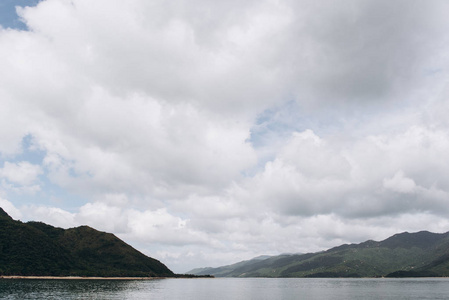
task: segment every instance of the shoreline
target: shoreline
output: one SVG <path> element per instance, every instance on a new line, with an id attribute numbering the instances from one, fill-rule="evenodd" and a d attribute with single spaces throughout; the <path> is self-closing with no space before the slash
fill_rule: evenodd
<path id="1" fill-rule="evenodd" d="M 9 276 L 0 276 L 0 279 L 41 279 L 62 280 L 150 280 L 161 279 L 165 279 L 168 277 L 99 277 L 77 276 L 26 276 L 13 275 Z"/>

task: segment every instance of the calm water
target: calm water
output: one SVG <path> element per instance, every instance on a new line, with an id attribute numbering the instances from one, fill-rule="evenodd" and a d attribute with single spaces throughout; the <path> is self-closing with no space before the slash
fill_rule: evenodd
<path id="1" fill-rule="evenodd" d="M 217 279 L 168 279 L 144 281 L 88 280 L 0 280 L 0 299 L 121 299 L 199 299 L 217 300 L 226 299 L 361 299 L 367 300 L 372 299 L 449 299 L 449 278 L 429 279 L 235 279 L 231 278 Z"/>

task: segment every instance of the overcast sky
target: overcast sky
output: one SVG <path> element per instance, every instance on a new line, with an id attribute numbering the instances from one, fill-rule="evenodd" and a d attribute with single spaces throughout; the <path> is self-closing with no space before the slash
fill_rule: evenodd
<path id="1" fill-rule="evenodd" d="M 168 1 L 160 0 L 65 0 L 21 1 L 6 0 L 0 4 L 0 207 L 21 221 L 35 220 L 66 228 L 86 224 L 97 229 L 113 233 L 147 255 L 159 259 L 175 272 L 185 272 L 195 267 L 218 266 L 262 255 L 318 251 L 345 243 L 381 240 L 397 232 L 427 230 L 434 232 L 449 232 L 449 0 L 349 0 L 343 1 L 321 0 Z"/>

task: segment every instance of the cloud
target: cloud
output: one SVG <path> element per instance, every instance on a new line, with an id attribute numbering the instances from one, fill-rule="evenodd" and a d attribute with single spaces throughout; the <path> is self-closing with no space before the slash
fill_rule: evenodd
<path id="1" fill-rule="evenodd" d="M 20 210 L 14 206 L 14 204 L 7 200 L 2 198 L 0 198 L 0 207 L 13 218 L 16 219 L 20 219 L 22 216 L 22 214 Z"/>
<path id="2" fill-rule="evenodd" d="M 67 211 L 60 208 L 37 205 L 24 205 L 20 207 L 20 211 L 23 212 L 23 216 L 27 219 L 31 219 L 33 221 L 43 221 L 48 224 L 52 224 L 54 226 L 64 228 L 68 228 L 75 227 L 81 225 L 85 225 L 75 221 L 75 214 Z"/>
<path id="3" fill-rule="evenodd" d="M 314 102 L 322 98 L 326 103 L 335 102 L 366 102 L 399 101 L 408 87 L 422 82 L 424 68 L 436 62 L 427 55 L 431 53 L 440 58 L 444 47 L 440 36 L 444 40 L 441 29 L 448 26 L 441 11 L 447 4 L 441 1 L 434 1 L 423 4 L 411 5 L 405 1 L 388 2 L 384 1 L 350 1 L 342 4 L 331 1 L 300 1 L 293 4 L 295 12 L 301 13 L 292 24 L 293 30 L 287 31 L 290 43 L 287 54 L 288 61 L 298 62 L 294 71 L 296 83 L 302 87 L 296 90 L 306 97 L 312 98 Z"/>
<path id="4" fill-rule="evenodd" d="M 44 0 L 36 6 L 17 10 L 29 29 L 25 31 L 0 29 L 0 105 L 0 169 L 2 205 L 26 220 L 36 219 L 64 227 L 86 224 L 101 230 L 113 232 L 149 254 L 160 255 L 181 272 L 187 266 L 227 263 L 257 255 L 321 250 L 344 242 L 356 242 L 371 238 L 384 238 L 401 230 L 447 230 L 448 158 L 449 149 L 447 92 L 448 40 L 447 1 L 432 0 L 424 2 L 363 0 L 340 3 L 325 0 L 210 2 L 201 0 L 172 2 L 135 0 L 130 1 Z M 26 136 L 29 140 L 29 149 L 23 144 Z"/>
<path id="5" fill-rule="evenodd" d="M 407 194 L 414 193 L 415 189 L 416 189 L 416 185 L 413 179 L 412 179 L 405 177 L 402 171 L 398 171 L 391 179 L 384 179 L 383 184 L 386 189 L 389 189 L 396 192 L 403 193 Z"/>
<path id="6" fill-rule="evenodd" d="M 75 120 L 76 128 L 75 133 L 69 129 L 64 132 L 43 131 L 36 133 L 42 147 L 47 151 L 48 155 L 44 161 L 55 181 L 68 188 L 99 189 L 106 191 L 120 191 L 133 189 L 139 193 L 148 193 L 160 197 L 172 197 L 186 189 L 206 190 L 210 187 L 222 186 L 238 175 L 240 170 L 250 166 L 256 162 L 254 152 L 246 141 L 249 131 L 232 120 L 220 120 L 219 115 L 213 118 L 208 114 L 203 114 L 189 105 L 170 105 L 160 104 L 155 100 L 137 96 L 131 99 L 118 99 L 101 93 L 89 101 L 85 110 L 79 112 L 84 116 L 79 120 Z M 63 143 L 52 144 L 56 137 Z M 103 115 L 105 104 L 108 108 L 107 114 Z"/>
<path id="7" fill-rule="evenodd" d="M 0 168 L 0 172 L 1 186 L 3 189 L 13 191 L 20 194 L 35 194 L 41 190 L 41 187 L 39 181 L 39 176 L 43 175 L 43 171 L 41 166 L 39 165 L 32 164 L 26 161 L 22 161 L 17 163 L 13 163 L 6 161 L 4 164 L 3 168 Z"/>
<path id="8" fill-rule="evenodd" d="M 428 212 L 447 215 L 446 200 L 448 182 L 444 179 L 447 172 L 440 162 L 447 156 L 449 145 L 449 137 L 447 132 L 431 130 L 424 127 L 413 126 L 406 131 L 390 135 L 368 136 L 364 139 L 348 142 L 343 144 L 339 141 L 322 139 L 309 130 L 293 133 L 289 141 L 274 159 L 266 163 L 263 171 L 243 181 L 240 190 L 236 189 L 235 197 L 251 201 L 247 198 L 258 199 L 252 203 L 262 206 L 261 210 L 273 210 L 285 215 L 309 216 L 334 213 L 340 216 L 354 218 L 365 216 L 371 217 L 416 212 Z"/>
<path id="9" fill-rule="evenodd" d="M 36 181 L 39 175 L 43 173 L 41 166 L 37 165 L 30 164 L 29 162 L 23 161 L 22 162 L 16 163 L 5 162 L 3 167 L 0 171 L 0 176 L 4 177 L 9 181 L 21 185 L 29 185 Z"/>

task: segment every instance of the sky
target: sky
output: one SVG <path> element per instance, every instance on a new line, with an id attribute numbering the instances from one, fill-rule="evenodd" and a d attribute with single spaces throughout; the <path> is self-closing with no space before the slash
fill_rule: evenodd
<path id="1" fill-rule="evenodd" d="M 449 232 L 449 17 L 449 2 L 444 0 L 349 0 L 345 1 L 321 0 L 166 1 L 158 0 L 62 0 L 20 1 L 6 0 L 0 6 L 0 206 L 15 219 L 40 221 L 63 228 L 85 225 L 114 234 L 143 253 L 160 260 L 178 274 L 197 267 L 215 267 L 259 256 L 321 251 L 342 244 L 384 239 L 401 231 Z"/>

